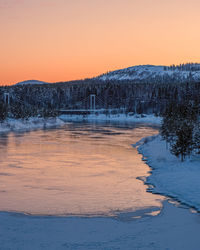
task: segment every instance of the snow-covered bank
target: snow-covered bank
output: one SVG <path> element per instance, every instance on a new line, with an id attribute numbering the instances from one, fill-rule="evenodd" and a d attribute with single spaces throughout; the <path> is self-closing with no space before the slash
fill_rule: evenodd
<path id="1" fill-rule="evenodd" d="M 95 114 L 91 114 L 89 115 L 63 115 L 59 116 L 59 118 L 65 121 L 106 121 L 126 122 L 132 122 L 149 123 L 158 124 L 158 126 L 161 122 L 161 117 L 157 117 L 153 115 L 127 115 L 123 114 L 109 115 L 101 114 L 97 115 Z"/>
<path id="2" fill-rule="evenodd" d="M 34 217 L 11 213 L 0 213 L 0 219 L 1 223 L 0 230 L 0 250 L 14 249 L 27 250 L 56 250 L 68 249 L 89 250 L 89 249 L 96 250 L 101 249 L 108 250 L 112 249 L 131 250 L 135 249 L 150 250 L 172 249 L 175 250 L 186 250 L 190 249 L 195 250 L 199 249 L 200 242 L 199 231 L 200 231 L 199 216 L 190 212 L 188 209 L 179 208 L 165 201 L 163 210 L 160 215 L 153 217 L 147 217 L 137 220 L 129 220 L 125 222 L 118 219 L 104 218 L 50 217 Z"/>
<path id="3" fill-rule="evenodd" d="M 28 131 L 37 129 L 50 128 L 56 126 L 60 126 L 66 124 L 60 118 L 56 117 L 54 118 L 38 118 L 20 119 L 8 119 L 0 124 L 0 133 L 3 133 L 13 131 Z"/>
<path id="4" fill-rule="evenodd" d="M 86 115 L 88 116 L 80 115 L 62 115 L 58 117 L 46 118 L 40 118 L 34 117 L 26 119 L 8 119 L 3 122 L 0 123 L 0 133 L 2 133 L 14 131 L 28 131 L 37 129 L 50 128 L 56 126 L 61 126 L 68 122 L 96 121 L 103 122 L 109 121 L 118 122 L 131 122 L 148 123 L 160 125 L 161 121 L 161 117 L 156 117 L 153 115 L 141 115 L 127 116 L 123 114 L 113 115 L 105 115 L 103 114 L 99 115 L 95 115 L 91 114 L 93 115 Z"/>
<path id="5" fill-rule="evenodd" d="M 174 156 L 170 152 L 166 147 L 165 141 L 161 140 L 161 136 L 155 136 L 157 137 L 152 137 L 143 144 L 139 146 L 138 150 L 143 156 L 143 158 L 152 169 L 152 174 L 146 179 L 146 184 L 153 185 L 153 187 L 148 190 L 156 193 L 163 194 L 177 199 L 179 201 L 193 207 L 199 211 L 200 211 L 200 183 L 199 185 L 200 177 L 200 156 L 193 156 L 189 159 L 184 162 Z"/>

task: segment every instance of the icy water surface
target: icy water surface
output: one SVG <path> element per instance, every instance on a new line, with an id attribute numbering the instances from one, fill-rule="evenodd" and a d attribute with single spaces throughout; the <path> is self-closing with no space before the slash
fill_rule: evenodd
<path id="1" fill-rule="evenodd" d="M 23 212 L 32 214 L 53 215 L 112 215 L 119 212 L 132 212 L 140 210 L 145 211 L 152 211 L 160 209 L 162 197 L 146 192 L 146 187 L 143 182 L 137 179 L 138 176 L 148 176 L 149 167 L 141 160 L 141 155 L 131 146 L 143 137 L 156 134 L 157 130 L 146 125 L 138 125 L 134 124 L 130 125 L 94 124 L 80 123 L 78 124 L 67 124 L 61 128 L 34 131 L 25 133 L 12 133 L 0 136 L 0 211 L 12 211 Z"/>

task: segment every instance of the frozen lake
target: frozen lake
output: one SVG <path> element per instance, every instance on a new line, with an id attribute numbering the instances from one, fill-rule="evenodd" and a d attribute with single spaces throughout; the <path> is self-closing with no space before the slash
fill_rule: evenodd
<path id="1" fill-rule="evenodd" d="M 12 133 L 0 135 L 0 210 L 20 212 L 31 214 L 52 215 L 114 215 L 120 212 L 148 211 L 149 214 L 155 214 L 160 211 L 162 205 L 163 197 L 146 192 L 146 186 L 137 177 L 148 176 L 149 167 L 142 160 L 136 149 L 131 146 L 143 137 L 157 134 L 157 129 L 143 124 L 113 124 L 77 123 L 75 124 L 67 124 L 62 127 L 51 129 L 34 131 L 25 133 Z"/>

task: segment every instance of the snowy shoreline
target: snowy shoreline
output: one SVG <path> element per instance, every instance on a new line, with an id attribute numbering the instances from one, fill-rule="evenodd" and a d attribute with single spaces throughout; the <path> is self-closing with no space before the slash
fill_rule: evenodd
<path id="1" fill-rule="evenodd" d="M 65 124 L 64 120 L 63 122 L 59 117 L 46 118 L 42 118 L 32 117 L 31 118 L 25 119 L 6 119 L 4 122 L 0 123 L 0 133 L 17 132 L 24 131 L 28 131 L 40 129 L 49 128 L 57 126 L 61 126 Z"/>
<path id="2" fill-rule="evenodd" d="M 163 195 L 167 197 L 170 197 L 200 212 L 200 187 L 199 183 L 200 175 L 200 156 L 191 156 L 191 158 L 183 162 L 170 153 L 169 149 L 166 148 L 166 143 L 162 140 L 160 135 L 152 136 L 153 137 L 144 138 L 133 146 L 138 148 L 138 152 L 143 155 L 143 159 L 146 163 L 151 169 L 150 174 L 143 183 L 147 184 L 149 186 L 148 191 L 157 194 Z"/>
<path id="3" fill-rule="evenodd" d="M 63 115 L 56 117 L 43 118 L 33 117 L 26 119 L 7 119 L 4 121 L 0 123 L 0 133 L 17 132 L 24 131 L 28 131 L 47 128 L 50 128 L 63 125 L 67 122 L 82 122 L 86 121 L 91 122 L 91 121 L 102 122 L 132 122 L 149 123 L 157 125 L 160 125 L 161 121 L 161 117 L 156 117 L 153 115 L 143 115 L 127 116 L 123 114 L 115 115 L 111 115 L 107 116 L 102 114 L 103 115 L 90 115 L 86 116 L 78 115 Z"/>
<path id="4" fill-rule="evenodd" d="M 143 114 L 139 115 L 134 115 L 116 114 L 109 115 L 101 114 L 98 115 L 94 114 L 83 116 L 85 115 L 63 115 L 59 116 L 59 118 L 65 121 L 71 122 L 82 121 L 94 121 L 107 122 L 111 121 L 116 122 L 133 122 L 146 123 L 150 123 L 158 125 L 162 124 L 161 123 L 161 117 L 157 117 L 153 115 L 149 115 Z"/>

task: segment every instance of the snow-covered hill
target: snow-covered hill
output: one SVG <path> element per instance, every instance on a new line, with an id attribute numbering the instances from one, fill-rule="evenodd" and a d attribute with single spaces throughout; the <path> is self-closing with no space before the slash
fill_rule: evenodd
<path id="1" fill-rule="evenodd" d="M 49 84 L 49 83 L 41 81 L 35 80 L 25 80 L 27 81 L 23 81 L 16 84 L 17 85 L 34 85 L 37 84 L 35 85 L 42 84 Z"/>
<path id="2" fill-rule="evenodd" d="M 121 80 L 119 81 L 127 80 L 131 80 L 137 82 L 165 82 L 163 83 L 172 82 L 187 82 L 195 81 L 200 82 L 200 64 L 186 64 L 186 65 L 174 67 L 176 66 L 173 66 L 169 67 L 165 66 L 143 65 L 135 66 L 119 70 L 114 71 L 101 75 L 96 78 L 104 81 L 109 80 Z"/>
<path id="3" fill-rule="evenodd" d="M 139 83 L 172 83 L 195 82 L 200 82 L 200 64 L 194 63 L 190 63 L 186 64 L 181 64 L 177 66 L 174 65 L 170 66 L 165 66 L 145 65 L 141 65 L 130 67 L 123 69 L 117 70 L 103 74 L 92 79 L 96 79 L 104 81 L 110 80 L 115 81 L 113 80 L 120 81 L 126 81 L 130 80 Z M 31 85 L 48 84 L 50 83 L 36 80 L 26 80 L 28 81 L 23 81 L 16 84 L 17 85 Z"/>

